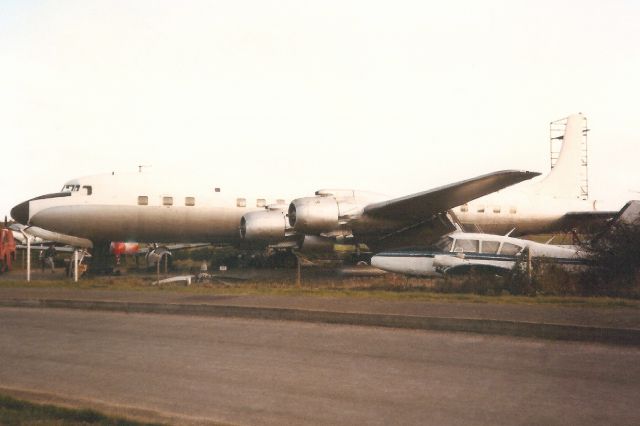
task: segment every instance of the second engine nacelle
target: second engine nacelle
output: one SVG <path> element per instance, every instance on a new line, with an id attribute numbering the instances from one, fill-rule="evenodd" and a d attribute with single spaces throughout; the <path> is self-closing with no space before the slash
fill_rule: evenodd
<path id="1" fill-rule="evenodd" d="M 338 226 L 340 212 L 337 200 L 333 197 L 321 196 L 316 197 L 306 197 L 293 200 L 289 205 L 288 214 L 289 225 L 297 232 L 305 234 L 319 234 L 335 230 Z"/>
<path id="2" fill-rule="evenodd" d="M 283 211 L 279 210 L 267 210 L 261 211 L 250 212 L 242 216 L 240 226 L 240 235 L 243 240 L 251 241 L 272 242 L 279 242 L 285 238 L 286 224 L 286 217 Z"/>

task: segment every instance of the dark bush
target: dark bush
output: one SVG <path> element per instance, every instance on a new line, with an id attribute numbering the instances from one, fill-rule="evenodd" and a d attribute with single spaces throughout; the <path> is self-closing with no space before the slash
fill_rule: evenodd
<path id="1" fill-rule="evenodd" d="M 636 222 L 632 224 L 619 223 L 585 245 L 591 267 L 581 276 L 581 290 L 583 295 L 602 295 L 639 298 L 640 292 L 640 223 Z"/>

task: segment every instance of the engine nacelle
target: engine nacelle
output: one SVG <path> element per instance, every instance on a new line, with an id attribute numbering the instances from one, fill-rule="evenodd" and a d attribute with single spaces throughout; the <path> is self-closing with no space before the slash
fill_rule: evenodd
<path id="1" fill-rule="evenodd" d="M 337 200 L 333 197 L 320 196 L 318 197 L 306 197 L 293 200 L 289 205 L 288 214 L 289 225 L 297 232 L 305 234 L 319 234 L 335 230 L 338 226 L 340 212 Z"/>
<path id="2" fill-rule="evenodd" d="M 277 242 L 285 239 L 286 223 L 286 217 L 283 211 L 279 210 L 267 210 L 261 211 L 250 212 L 242 216 L 240 224 L 240 235 L 243 240 L 251 241 L 272 242 Z"/>

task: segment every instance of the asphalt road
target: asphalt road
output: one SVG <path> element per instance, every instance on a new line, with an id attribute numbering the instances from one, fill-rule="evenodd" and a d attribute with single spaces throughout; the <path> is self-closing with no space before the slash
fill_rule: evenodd
<path id="1" fill-rule="evenodd" d="M 633 425 L 640 424 L 640 407 L 636 400 L 640 390 L 640 349 L 593 344 L 544 341 L 493 336 L 289 322 L 57 310 L 0 308 L 0 387 L 34 391 L 85 404 L 155 412 L 182 424 L 185 419 L 202 419 L 235 424 L 435 424 L 523 425 L 527 424 Z"/>

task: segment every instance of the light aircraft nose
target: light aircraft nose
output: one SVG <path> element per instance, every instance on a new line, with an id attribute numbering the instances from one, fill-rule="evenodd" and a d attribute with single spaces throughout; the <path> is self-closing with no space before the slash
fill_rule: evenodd
<path id="1" fill-rule="evenodd" d="M 25 201 L 13 207 L 10 212 L 12 218 L 17 222 L 24 225 L 27 225 L 29 220 L 29 201 Z"/>

